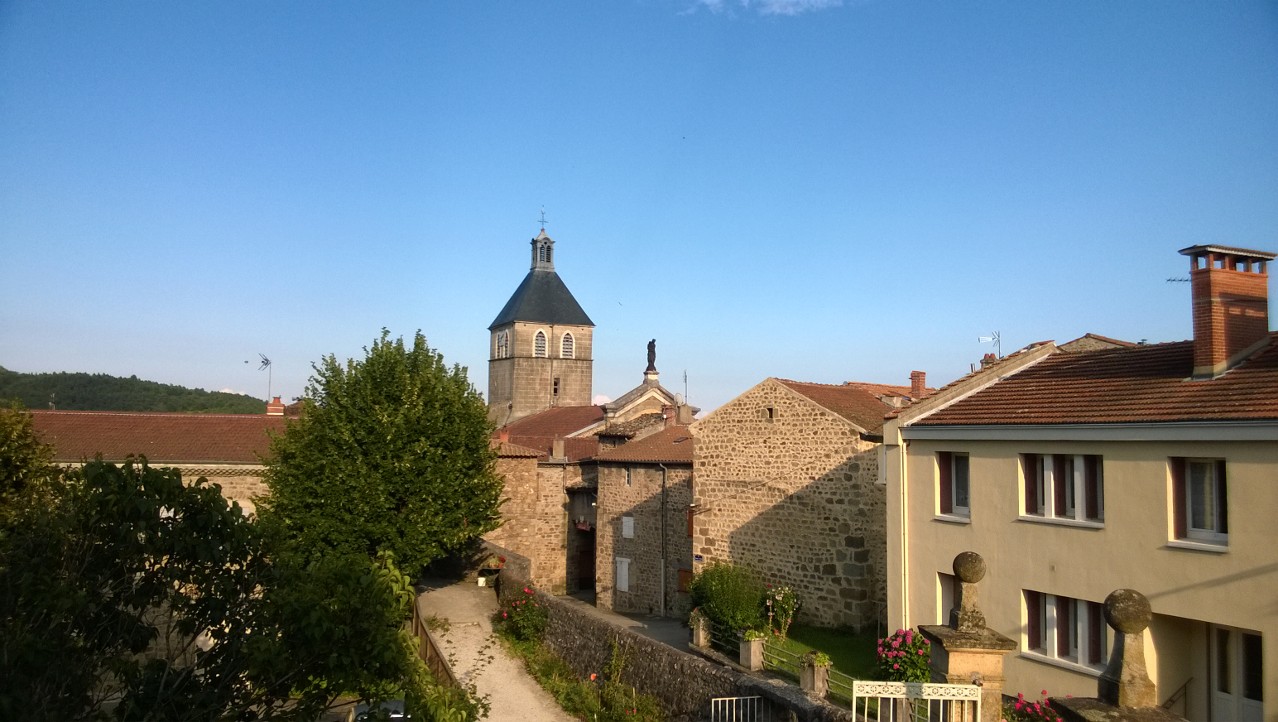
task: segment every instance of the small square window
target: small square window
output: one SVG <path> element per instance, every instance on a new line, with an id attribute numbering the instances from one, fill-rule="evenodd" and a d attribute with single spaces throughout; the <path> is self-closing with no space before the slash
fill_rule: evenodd
<path id="1" fill-rule="evenodd" d="M 938 482 L 938 510 L 941 515 L 970 516 L 970 466 L 969 457 L 966 453 L 946 452 L 939 452 L 937 456 L 939 477 Z"/>

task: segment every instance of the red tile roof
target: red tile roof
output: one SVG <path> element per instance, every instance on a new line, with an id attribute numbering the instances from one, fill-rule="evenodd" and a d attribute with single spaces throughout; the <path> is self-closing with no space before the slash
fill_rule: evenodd
<path id="1" fill-rule="evenodd" d="M 890 395 L 899 394 L 902 387 L 851 382 L 840 385 L 819 384 L 776 379 L 780 383 L 834 413 L 855 424 L 869 433 L 879 433 L 882 429 L 885 415 L 894 408 L 880 400 L 879 396 L 889 394 L 881 389 L 891 389 Z M 905 396 L 910 390 L 905 387 Z"/>
<path id="2" fill-rule="evenodd" d="M 100 453 L 107 461 L 120 461 L 130 454 L 145 455 L 150 463 L 210 463 L 255 464 L 269 451 L 270 432 L 281 433 L 287 420 L 283 416 L 65 411 L 37 411 L 31 411 L 34 428 L 44 442 L 54 446 L 57 461 L 72 462 L 93 458 Z"/>
<path id="3" fill-rule="evenodd" d="M 686 425 L 673 425 L 658 432 L 616 448 L 604 451 L 594 456 L 597 462 L 623 462 L 689 464 L 693 463 L 693 440 Z"/>
<path id="4" fill-rule="evenodd" d="M 599 406 L 572 406 L 551 408 L 518 420 L 495 432 L 495 438 L 504 431 L 508 434 L 507 442 L 537 450 L 545 459 L 551 455 L 555 438 L 563 438 L 565 457 L 570 461 L 578 461 L 592 457 L 598 451 L 599 443 L 596 436 L 574 438 L 569 436 L 601 422 L 604 418 L 603 408 Z"/>
<path id="5" fill-rule="evenodd" d="M 1278 419 L 1278 333 L 1271 334 L 1269 345 L 1221 377 L 1211 380 L 1189 381 L 1193 368 L 1193 341 L 1188 341 L 1094 351 L 1080 354 L 1056 353 L 1036 364 L 915 422 L 917 426 L 1152 422 Z"/>

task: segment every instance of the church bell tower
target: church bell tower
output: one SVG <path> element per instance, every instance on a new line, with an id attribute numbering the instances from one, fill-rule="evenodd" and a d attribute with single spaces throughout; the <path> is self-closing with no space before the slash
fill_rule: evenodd
<path id="1" fill-rule="evenodd" d="M 555 243 L 542 228 L 537 237 L 531 239 L 531 268 L 491 325 L 488 394 L 489 417 L 498 427 L 554 406 L 587 406 L 592 401 L 592 337 L 594 325 L 554 269 Z"/>

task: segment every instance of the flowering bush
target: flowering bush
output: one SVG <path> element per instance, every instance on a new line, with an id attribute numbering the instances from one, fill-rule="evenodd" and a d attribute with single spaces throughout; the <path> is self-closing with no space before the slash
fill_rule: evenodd
<path id="1" fill-rule="evenodd" d="M 791 588 L 787 586 L 776 586 L 768 585 L 765 594 L 765 598 L 770 626 L 774 626 L 782 639 L 786 638 L 796 612 L 800 605 L 800 599 L 797 593 Z"/>
<path id="2" fill-rule="evenodd" d="M 500 629 L 516 639 L 523 641 L 540 640 L 547 624 L 547 613 L 537 600 L 534 590 L 526 585 L 519 596 L 511 601 L 499 611 L 495 620 Z"/>
<path id="3" fill-rule="evenodd" d="M 1040 701 L 1032 701 L 1025 699 L 1024 693 L 1019 693 L 1015 702 L 1003 705 L 1003 722 L 1062 722 L 1062 718 L 1051 708 L 1048 702 L 1048 695 L 1047 690 L 1042 690 Z"/>
<path id="4" fill-rule="evenodd" d="M 912 629 L 906 630 L 898 629 L 896 633 L 878 640 L 877 647 L 878 666 L 881 678 L 888 681 L 911 682 L 927 682 L 930 678 L 929 664 L 930 652 L 930 641 Z"/>

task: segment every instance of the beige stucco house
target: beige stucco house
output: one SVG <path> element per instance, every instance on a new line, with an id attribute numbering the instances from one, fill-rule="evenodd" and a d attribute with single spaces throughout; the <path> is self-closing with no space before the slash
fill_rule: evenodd
<path id="1" fill-rule="evenodd" d="M 902 411 L 884 426 L 883 478 L 887 486 L 888 616 L 892 628 L 944 622 L 953 603 L 951 561 L 958 551 L 977 551 L 990 567 L 981 585 L 981 606 L 989 626 L 1019 643 L 1006 662 L 1007 691 L 1092 697 L 1113 639 L 1100 614 L 1100 604 L 1113 589 L 1132 588 L 1148 596 L 1155 614 L 1146 639 L 1146 658 L 1160 701 L 1192 720 L 1273 720 L 1278 692 L 1278 473 L 1278 335 L 1268 330 L 1267 264 L 1274 254 L 1217 246 L 1196 246 L 1180 251 L 1191 258 L 1194 340 L 1151 345 L 1043 343 L 998 361 Z"/>

